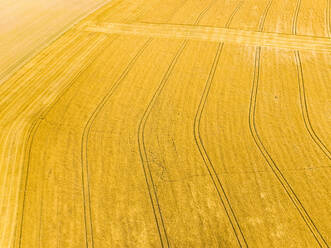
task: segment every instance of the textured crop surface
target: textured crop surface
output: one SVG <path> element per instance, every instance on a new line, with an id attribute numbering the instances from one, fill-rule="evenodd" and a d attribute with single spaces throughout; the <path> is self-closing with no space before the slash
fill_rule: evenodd
<path id="1" fill-rule="evenodd" d="M 331 53 L 330 0 L 116 0 L 54 0 L 18 1 L 0 0 L 0 248 L 107 248 L 111 247 L 148 248 L 224 247 L 331 248 L 331 130 Z"/>

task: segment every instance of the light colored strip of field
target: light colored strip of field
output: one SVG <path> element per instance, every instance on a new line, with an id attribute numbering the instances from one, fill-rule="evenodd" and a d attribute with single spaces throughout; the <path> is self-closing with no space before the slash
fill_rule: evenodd
<path id="1" fill-rule="evenodd" d="M 273 47 L 287 49 L 297 49 L 314 50 L 330 52 L 331 50 L 331 40 L 327 38 L 304 36 L 285 34 L 259 32 L 240 30 L 202 26 L 182 25 L 156 24 L 132 24 L 110 23 L 95 24 L 91 23 L 81 28 L 83 31 L 107 33 L 116 33 L 120 34 L 149 36 L 153 37 L 174 38 L 204 40 L 215 42 L 228 42 L 243 43 L 250 46 L 254 46 Z"/>
<path id="2" fill-rule="evenodd" d="M 77 23 L 108 2 L 99 0 L 94 1 L 90 0 L 82 0 L 79 5 L 71 1 L 56 0 L 50 1 L 44 1 L 40 0 L 34 1 L 15 1 L 3 0 L 0 5 L 6 6 L 0 9 L 0 52 L 2 60 L 0 60 L 0 82 L 3 82 L 16 72 L 30 60 L 62 35 Z"/>

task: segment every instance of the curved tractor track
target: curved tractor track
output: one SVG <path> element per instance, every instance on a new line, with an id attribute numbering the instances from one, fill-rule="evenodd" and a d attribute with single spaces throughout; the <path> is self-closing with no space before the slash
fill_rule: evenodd
<path id="1" fill-rule="evenodd" d="M 192 0 L 124 0 L 98 1 L 84 0 L 77 3 L 62 0 L 13 2 L 4 0 L 1 10 L 0 33 L 1 43 L 0 81 L 0 247 L 63 247 L 67 248 L 148 247 L 330 247 L 331 243 L 330 120 L 331 71 L 330 66 L 330 0 L 321 0 L 313 3 L 307 0 L 276 1 L 272 0 L 212 0 L 208 1 Z"/>

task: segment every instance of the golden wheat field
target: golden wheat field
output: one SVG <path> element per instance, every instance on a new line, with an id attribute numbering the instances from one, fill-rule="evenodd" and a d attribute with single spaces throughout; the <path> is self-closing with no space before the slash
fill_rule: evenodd
<path id="1" fill-rule="evenodd" d="M 0 248 L 123 248 L 173 247 L 180 248 L 245 247 L 310 248 L 331 246 L 331 131 L 331 51 L 330 0 L 97 0 L 21 0 L 17 1 L 1 0 L 0 14 Z"/>

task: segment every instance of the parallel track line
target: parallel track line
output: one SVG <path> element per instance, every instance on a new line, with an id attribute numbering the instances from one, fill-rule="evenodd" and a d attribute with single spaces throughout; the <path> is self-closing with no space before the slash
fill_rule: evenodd
<path id="1" fill-rule="evenodd" d="M 16 243 L 19 248 L 22 246 L 22 237 L 24 218 L 24 213 L 26 197 L 27 187 L 29 178 L 29 174 L 32 148 L 33 146 L 33 142 L 37 133 L 39 127 L 42 122 L 47 116 L 49 113 L 68 91 L 72 86 L 75 82 L 78 77 L 88 69 L 97 58 L 99 56 L 97 55 L 104 51 L 102 49 L 95 57 L 95 58 L 89 61 L 75 76 L 64 88 L 52 103 L 39 115 L 37 119 L 35 119 L 28 131 L 28 137 L 26 148 L 25 160 L 26 160 L 25 178 L 22 182 L 24 186 L 23 187 L 23 192 L 22 209 L 17 213 L 21 213 L 20 221 L 16 226 L 16 233 L 18 233 L 18 242 Z M 100 42 L 101 43 L 105 40 L 101 39 L 100 41 L 96 43 L 96 48 Z M 112 40 L 109 45 L 114 41 Z"/>
<path id="2" fill-rule="evenodd" d="M 259 84 L 260 76 L 261 47 L 257 47 L 256 49 L 253 82 L 251 92 L 251 96 L 249 106 L 249 128 L 254 141 L 259 150 L 274 174 L 284 189 L 301 216 L 320 247 L 329 247 L 320 233 L 316 226 L 301 202 L 287 180 L 265 147 L 259 135 L 256 125 L 255 118 Z M 301 0 L 298 0 L 293 19 L 292 24 L 293 25 L 292 30 L 293 34 L 296 34 L 296 27 Z M 263 29 L 264 22 L 261 22 L 260 29 Z"/>
<path id="3" fill-rule="evenodd" d="M 159 234 L 162 247 L 170 247 L 170 243 L 168 237 L 161 210 L 152 173 L 148 159 L 145 143 L 145 127 L 151 112 L 155 104 L 157 98 L 158 98 L 166 84 L 173 70 L 188 44 L 189 40 L 184 40 L 180 47 L 177 51 L 175 56 L 171 62 L 160 83 L 153 96 L 147 106 L 141 119 L 139 123 L 138 132 L 138 143 L 141 163 L 149 193 L 150 198 Z M 194 24 L 197 25 L 203 17 L 215 2 L 213 0 L 209 6 L 202 11 L 198 16 Z"/>
<path id="4" fill-rule="evenodd" d="M 330 161 L 331 160 L 331 156 L 330 151 L 313 129 L 310 119 L 309 114 L 307 100 L 305 88 L 303 71 L 302 64 L 299 51 L 295 51 L 294 54 L 297 68 L 298 78 L 299 92 L 300 100 L 301 112 L 305 127 L 310 136 L 313 141 L 319 148 L 327 157 Z"/>
<path id="5" fill-rule="evenodd" d="M 224 188 L 222 183 L 219 177 L 204 145 L 203 140 L 201 136 L 200 129 L 200 125 L 203 113 L 207 100 L 214 78 L 217 67 L 219 63 L 224 43 L 222 42 L 218 44 L 218 45 L 216 54 L 203 91 L 194 120 L 193 130 L 195 142 L 197 146 L 201 156 L 203 160 L 211 180 L 216 190 L 220 200 L 228 218 L 240 247 L 248 247 L 248 245 L 238 221 L 230 202 Z M 242 4 L 240 1 L 238 5 L 234 10 L 228 20 L 225 26 L 227 28 L 229 27 L 234 16 L 238 11 Z"/>
<path id="6" fill-rule="evenodd" d="M 274 174 L 284 189 L 297 210 L 317 242 L 320 247 L 329 247 L 322 236 L 311 218 L 301 202 L 285 177 L 265 147 L 259 135 L 255 122 L 255 117 L 258 89 L 260 70 L 260 65 L 261 47 L 257 47 L 256 51 L 255 62 L 254 76 L 250 102 L 249 111 L 249 126 L 251 134 L 256 145 Z"/>
<path id="7" fill-rule="evenodd" d="M 304 77 L 301 59 L 299 50 L 295 50 L 294 53 L 295 60 L 297 68 L 298 81 L 299 89 L 300 102 L 302 117 L 303 118 L 305 127 L 310 136 L 313 141 L 327 157 L 330 161 L 331 160 L 331 156 L 330 151 L 320 138 L 316 133 L 313 128 L 310 120 L 308 108 L 304 82 Z M 294 14 L 292 26 L 292 34 L 296 35 L 297 31 L 297 21 L 301 3 L 301 0 L 298 0 L 297 3 L 296 10 Z M 327 26 L 329 27 L 329 0 L 328 0 L 327 9 Z M 330 31 L 329 29 L 327 30 Z"/>
<path id="8" fill-rule="evenodd" d="M 143 53 L 151 43 L 152 39 L 149 39 L 140 49 L 138 52 L 129 63 L 123 72 L 102 100 L 97 106 L 88 120 L 84 127 L 81 143 L 81 161 L 82 179 L 84 202 L 84 217 L 86 229 L 86 247 L 94 247 L 93 229 L 92 212 L 91 207 L 90 184 L 89 180 L 88 157 L 88 141 L 91 128 L 96 118 L 115 91 L 121 83 L 126 77 L 138 59 Z"/>

